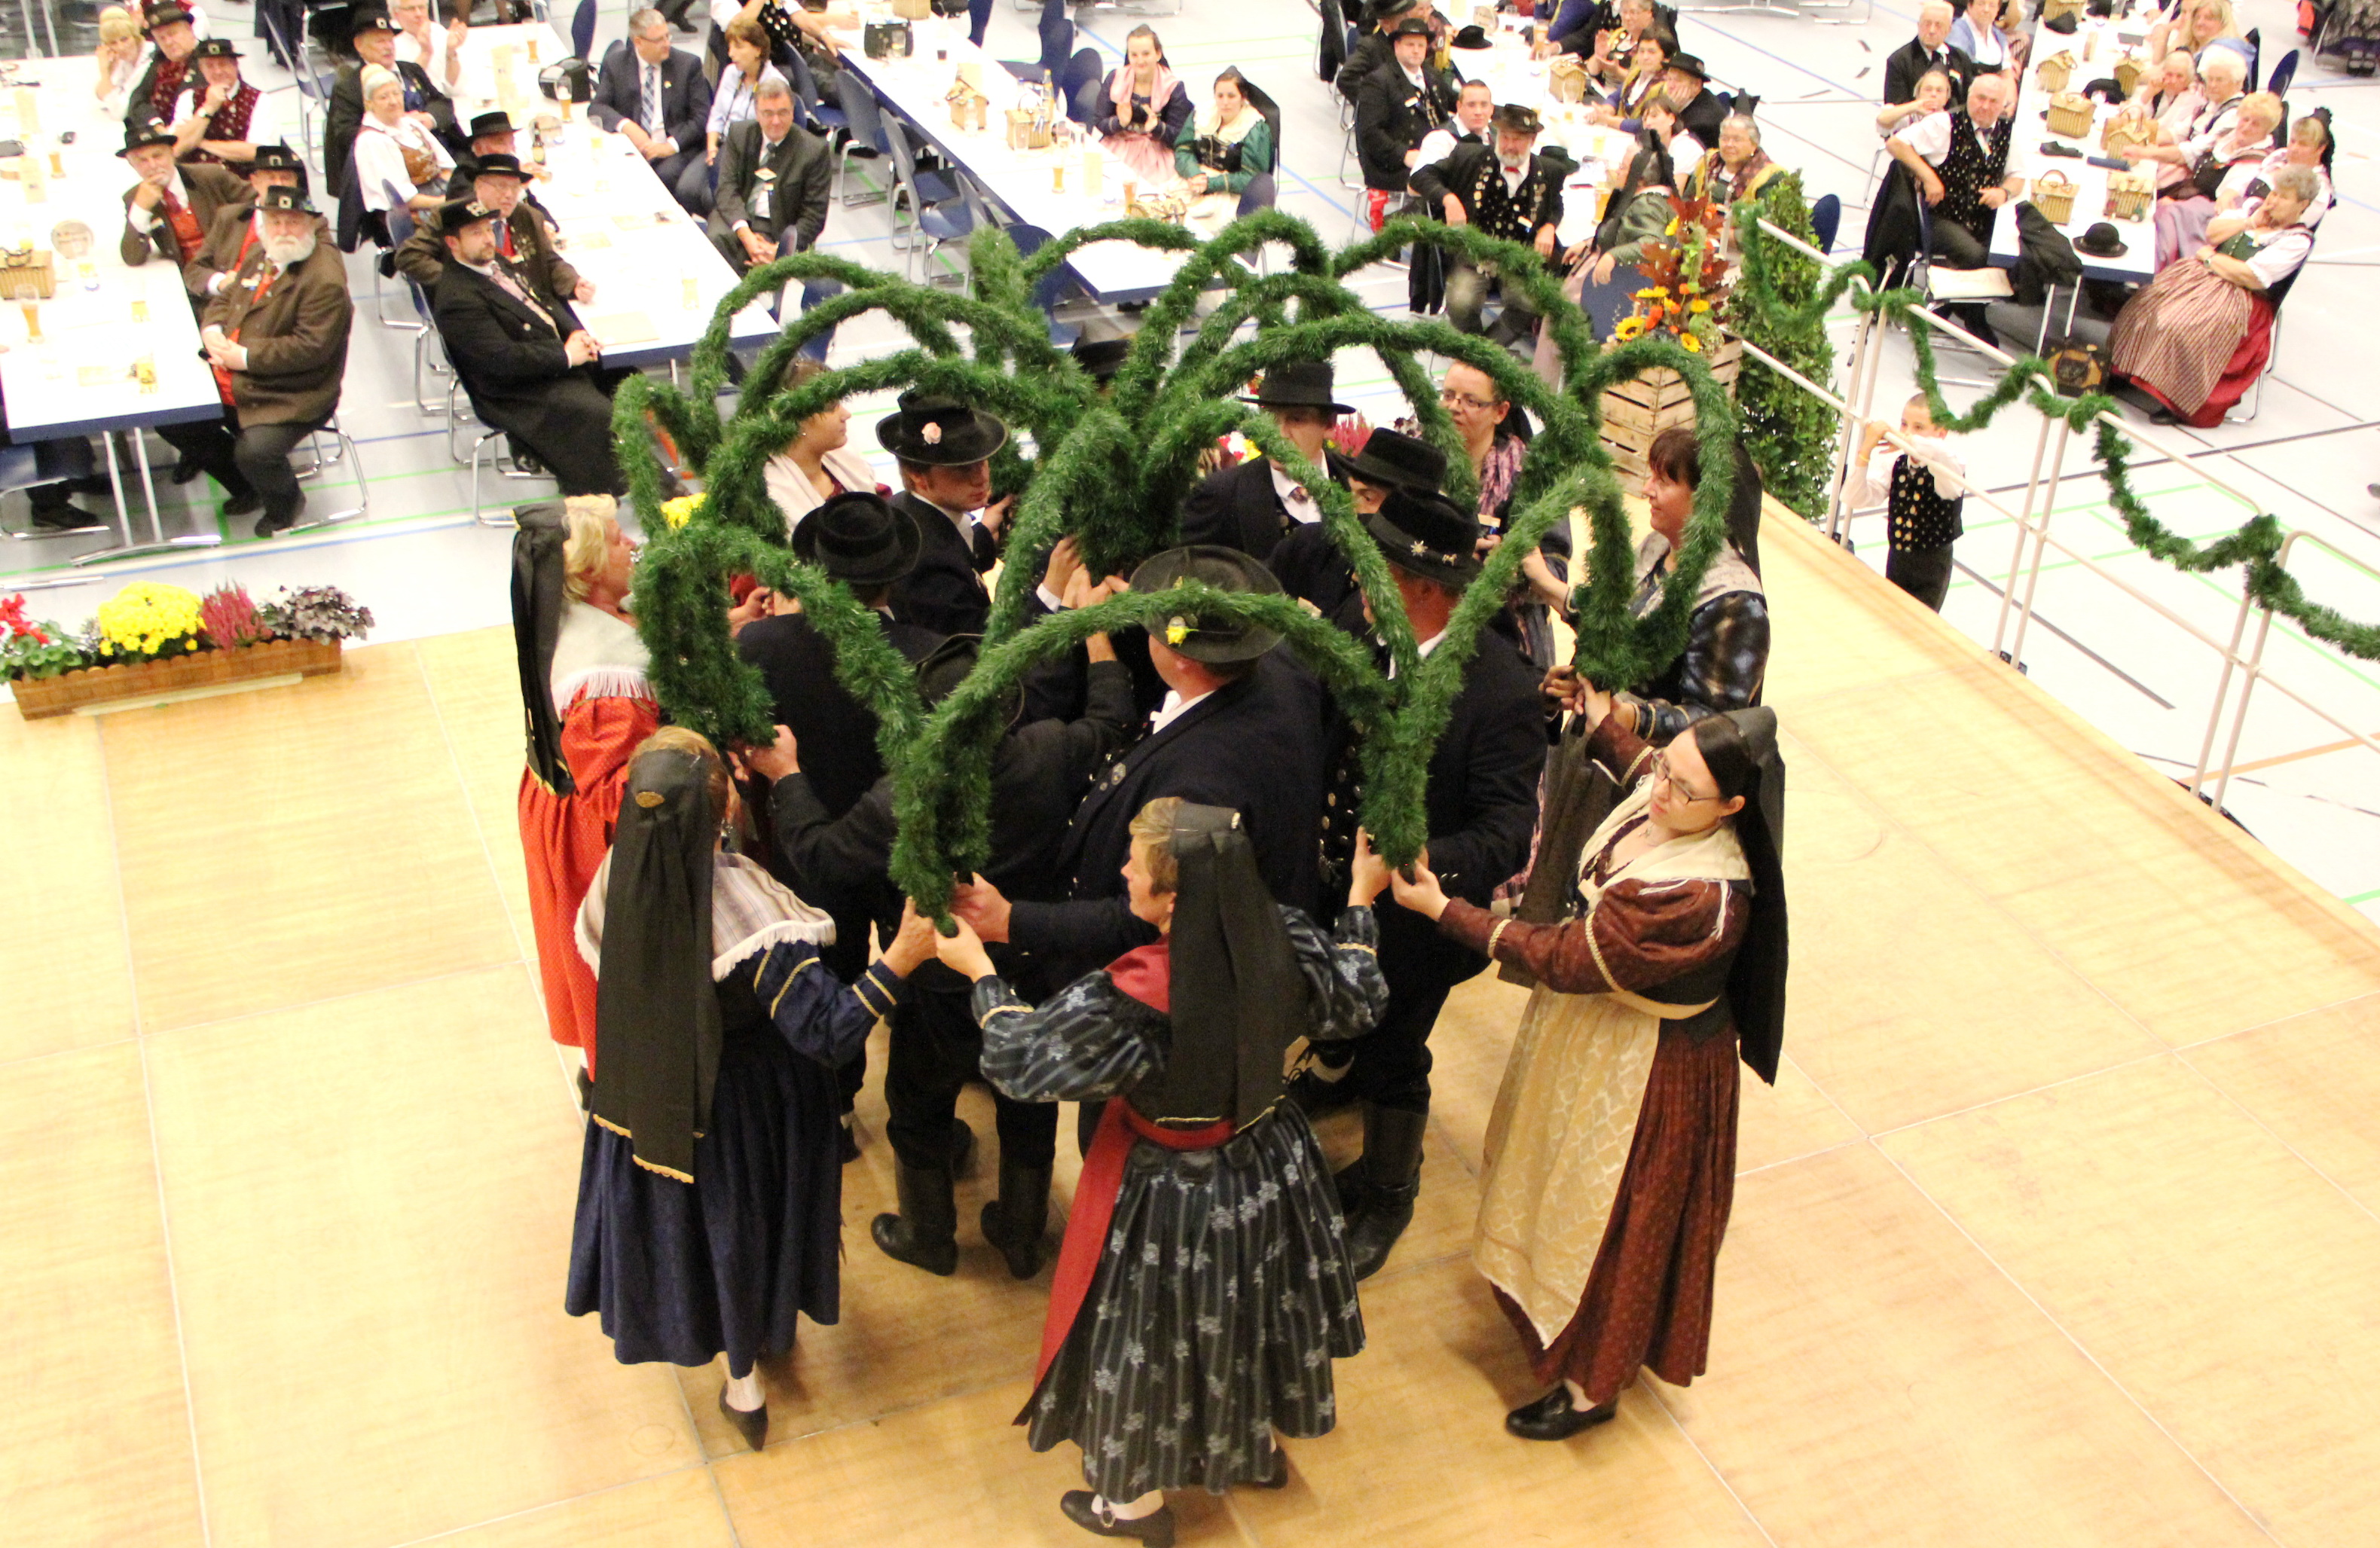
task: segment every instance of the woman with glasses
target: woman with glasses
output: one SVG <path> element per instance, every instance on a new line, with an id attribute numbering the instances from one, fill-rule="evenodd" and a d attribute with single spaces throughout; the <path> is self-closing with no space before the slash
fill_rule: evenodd
<path id="1" fill-rule="evenodd" d="M 1442 380 L 1440 399 L 1461 437 L 1479 486 L 1475 514 L 1483 528 L 1482 556 L 1496 550 L 1511 515 L 1513 495 L 1529 448 L 1532 428 L 1524 411 L 1510 403 L 1504 391 L 1485 371 L 1459 362 L 1450 365 Z M 1533 666 L 1542 671 L 1555 663 L 1551 610 L 1567 611 L 1567 572 L 1572 551 L 1568 523 L 1559 523 L 1523 564 L 1523 584 L 1507 611 L 1507 629 Z"/>
<path id="2" fill-rule="evenodd" d="M 1778 854 L 1784 781 L 1773 711 L 1755 707 L 1708 717 L 1657 752 L 1608 692 L 1574 682 L 1568 704 L 1593 728 L 1588 750 L 1618 776 L 1624 793 L 1590 837 L 1560 844 L 1552 824 L 1536 862 L 1563 879 L 1558 922 L 1531 924 L 1448 897 L 1425 863 L 1390 879 L 1397 902 L 1434 920 L 1441 933 L 1535 979 L 1487 1133 L 1474 1260 L 1520 1337 L 1546 1394 L 1506 1415 L 1507 1432 L 1524 1440 L 1559 1441 L 1614 1417 L 1621 1392 L 1643 1368 L 1679 1386 L 1706 1370 L 1716 1264 L 1731 1205 L 1740 1083 L 1737 1057 L 1773 1084 L 1779 1053 L 1786 967 L 1785 897 Z"/>

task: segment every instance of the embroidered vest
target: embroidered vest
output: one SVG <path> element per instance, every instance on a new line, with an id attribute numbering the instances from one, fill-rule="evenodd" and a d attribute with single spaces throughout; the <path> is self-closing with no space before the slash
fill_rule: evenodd
<path id="1" fill-rule="evenodd" d="M 174 101 L 180 91 L 190 73 L 189 60 L 176 62 L 166 59 L 161 54 L 157 59 L 151 91 L 151 108 L 152 115 L 160 121 L 170 121 Z"/>
<path id="2" fill-rule="evenodd" d="M 227 141 L 246 141 L 254 107 L 261 95 L 259 88 L 243 80 L 240 87 L 218 112 L 211 116 L 200 140 Z M 183 159 L 195 162 L 219 163 L 221 158 L 197 148 Z M 194 79 L 190 83 L 194 108 L 204 100 L 203 82 Z"/>
<path id="3" fill-rule="evenodd" d="M 1962 516 L 1963 498 L 1947 499 L 1938 494 L 1930 469 L 1903 454 L 1894 463 L 1890 480 L 1888 504 L 1889 546 L 1893 550 L 1905 552 L 1937 548 L 1954 542 L 1963 532 Z"/>
<path id="4" fill-rule="evenodd" d="M 1951 114 L 1951 145 L 1938 172 L 1946 190 L 1942 201 L 1934 209 L 1934 219 L 1951 221 L 1979 234 L 1989 228 L 1992 212 L 1982 204 L 1980 195 L 1987 187 L 1999 184 L 2005 178 L 2014 115 L 2004 116 L 1993 129 L 1988 145 L 1964 111 Z"/>
<path id="5" fill-rule="evenodd" d="M 1532 154 L 1517 191 L 1508 185 L 1499 157 L 1492 152 L 1482 159 L 1464 200 L 1473 225 L 1488 235 L 1527 244 L 1534 237 L 1539 210 L 1543 202 L 1543 169 L 1537 158 Z"/>
<path id="6" fill-rule="evenodd" d="M 180 261 L 186 265 L 194 260 L 203 241 L 203 233 L 194 211 L 187 201 L 175 199 L 161 204 L 180 255 Z"/>

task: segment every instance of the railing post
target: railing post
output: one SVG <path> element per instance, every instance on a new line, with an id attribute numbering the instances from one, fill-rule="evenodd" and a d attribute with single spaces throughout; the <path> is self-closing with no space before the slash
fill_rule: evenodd
<path id="1" fill-rule="evenodd" d="M 2022 562 L 2026 537 L 2029 532 L 2050 430 L 2050 420 L 2046 416 L 2041 418 L 2034 454 L 2012 550 L 2008 580 L 2001 591 L 2001 599 L 1992 647 L 1995 654 L 2002 653 L 2010 611 L 2014 605 L 2017 571 Z"/>
<path id="2" fill-rule="evenodd" d="M 1840 413 L 1830 486 L 1826 526 L 1828 539 L 1840 543 L 1847 524 L 1845 491 L 1849 477 L 1849 462 L 1857 429 L 1852 414 Z M 1858 313 L 1859 329 L 1855 336 L 1851 369 L 1842 392 L 1846 410 L 1854 400 L 1864 380 L 1874 372 L 1872 342 L 1876 313 L 1864 310 Z"/>
<path id="3" fill-rule="evenodd" d="M 2066 420 L 2058 420 L 2048 480 L 2041 502 L 2031 559 L 2026 576 L 2024 596 L 2019 611 L 2017 626 L 2007 659 L 2022 671 L 2023 641 L 2032 614 L 2038 577 L 2046 547 L 2046 533 L 2055 510 L 2055 502 L 2070 428 Z"/>
<path id="4" fill-rule="evenodd" d="M 2239 649 L 2253 599 L 2243 587 L 2243 593 L 2229 640 L 2225 651 L 2223 666 L 2199 756 L 2189 788 L 2195 796 L 2203 793 L 2216 736 L 2224 713 L 2233 674 L 2240 664 Z"/>

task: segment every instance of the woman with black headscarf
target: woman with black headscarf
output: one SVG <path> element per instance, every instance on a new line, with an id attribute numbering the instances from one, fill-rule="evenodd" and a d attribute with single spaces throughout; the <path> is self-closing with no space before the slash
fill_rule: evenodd
<path id="1" fill-rule="evenodd" d="M 1347 1038 L 1370 1029 L 1386 1000 L 1371 904 L 1388 879 L 1378 861 L 1361 863 L 1332 935 L 1267 893 L 1237 813 L 1165 796 L 1135 816 L 1125 876 L 1132 912 L 1161 935 L 1033 1008 L 1001 980 L 970 928 L 941 942 L 941 961 L 975 981 L 974 1008 L 984 1029 L 983 1071 L 997 1089 L 1018 1100 L 1109 1100 L 1084 1166 L 1051 1291 L 1033 1395 L 1019 1418 L 1036 1452 L 1075 1441 L 1090 1489 L 1062 1495 L 1062 1512 L 1094 1534 L 1171 1545 L 1175 1523 L 1161 1492 L 1197 1484 L 1218 1494 L 1239 1482 L 1279 1488 L 1288 1474 L 1273 1436 L 1318 1437 L 1335 1423 L 1331 1360 L 1357 1354 L 1364 1343 L 1359 1302 L 1328 1169 L 1301 1109 L 1281 1098 L 1312 1041 Z"/>
<path id="2" fill-rule="evenodd" d="M 1474 1259 L 1519 1335 L 1546 1394 L 1507 1414 L 1506 1429 L 1524 1439 L 1560 1440 L 1614 1416 L 1619 1393 L 1643 1367 L 1681 1386 L 1706 1370 L 1717 1259 L 1731 1204 L 1738 1114 L 1738 1057 L 1773 1084 L 1779 1053 L 1787 959 L 1786 902 L 1779 861 L 1784 783 L 1773 711 L 1754 707 L 1703 719 L 1658 753 L 1631 730 L 1606 694 L 1589 687 L 1576 696 L 1595 729 L 1590 750 L 1615 771 L 1625 794 L 1575 855 L 1539 854 L 1574 880 L 1561 922 L 1528 925 L 1447 897 L 1425 865 L 1391 880 L 1398 903 L 1436 919 L 1441 932 L 1536 980 L 1489 1124 Z"/>
<path id="3" fill-rule="evenodd" d="M 718 847 L 736 798 L 719 754 L 697 732 L 671 726 L 646 739 L 630 763 L 616 835 L 577 915 L 578 947 L 596 974 L 601 1065 L 592 1082 L 565 1301 L 570 1315 L 597 1312 L 621 1361 L 703 1365 L 724 1352 L 730 1379 L 718 1398 L 722 1412 L 757 1451 L 765 1441 L 768 1415 L 757 1361 L 791 1348 L 799 1313 L 824 1324 L 838 1320 L 841 1179 L 836 1068 L 856 1057 L 874 1024 L 901 1000 L 907 974 L 934 955 L 932 925 L 908 914 L 880 960 L 847 988 L 819 960 L 835 926 L 750 861 Z"/>

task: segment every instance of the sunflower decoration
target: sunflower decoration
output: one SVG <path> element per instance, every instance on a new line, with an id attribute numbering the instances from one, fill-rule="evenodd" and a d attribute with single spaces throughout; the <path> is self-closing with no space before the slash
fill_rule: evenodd
<path id="1" fill-rule="evenodd" d="M 1617 324 L 1613 338 L 1621 344 L 1649 334 L 1670 334 L 1687 351 L 1699 354 L 1716 350 L 1722 339 L 1716 307 L 1730 290 L 1729 267 L 1722 249 L 1725 212 L 1711 201 L 1670 195 L 1672 215 L 1663 236 L 1645 243 L 1638 268 L 1645 283 L 1633 293 L 1635 312 Z"/>

